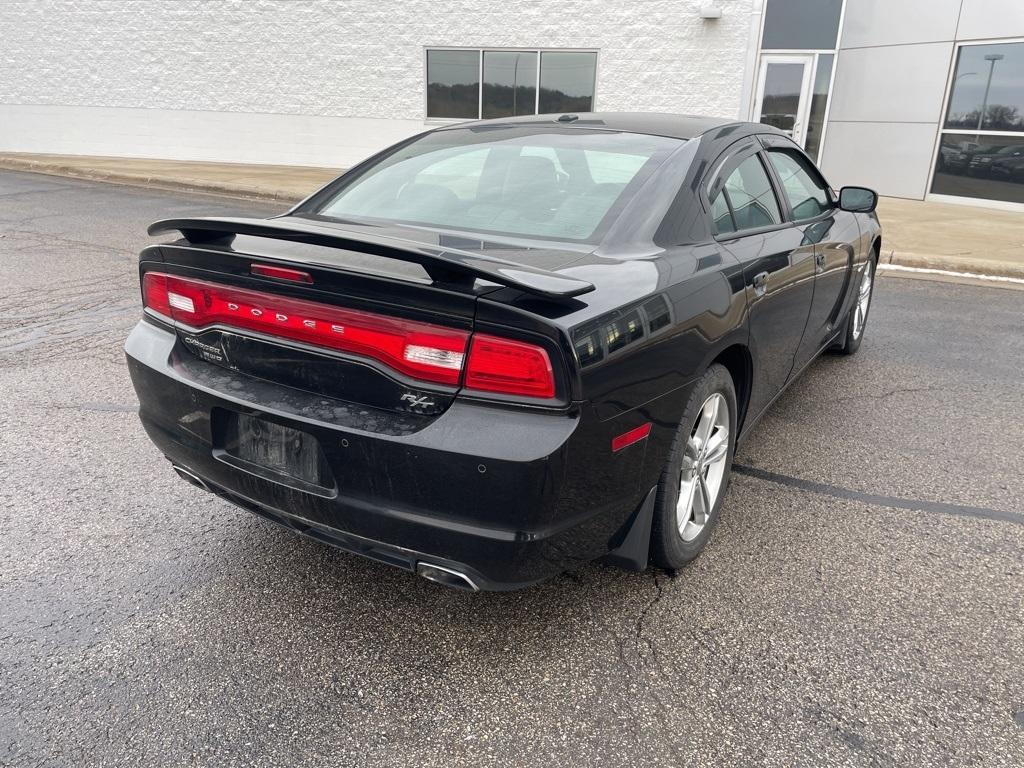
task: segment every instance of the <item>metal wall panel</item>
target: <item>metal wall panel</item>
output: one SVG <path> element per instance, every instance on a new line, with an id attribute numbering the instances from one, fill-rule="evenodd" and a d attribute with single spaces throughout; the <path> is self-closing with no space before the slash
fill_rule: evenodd
<path id="1" fill-rule="evenodd" d="M 1024 0 L 963 0 L 957 36 L 961 40 L 1015 37 L 1024 37 Z"/>
<path id="2" fill-rule="evenodd" d="M 860 185 L 871 187 L 883 195 L 915 199 L 924 199 L 937 129 L 936 125 L 923 123 L 849 122 L 833 122 L 830 127 L 821 165 L 826 177 L 833 186 Z"/>
<path id="3" fill-rule="evenodd" d="M 949 41 L 955 37 L 961 0 L 847 0 L 842 41 L 842 47 L 848 48 Z M 991 0 L 979 0 L 987 4 Z"/>
<path id="4" fill-rule="evenodd" d="M 833 92 L 830 119 L 834 121 L 927 122 L 937 123 L 940 117 L 953 49 L 953 42 L 850 49 L 840 51 Z"/>

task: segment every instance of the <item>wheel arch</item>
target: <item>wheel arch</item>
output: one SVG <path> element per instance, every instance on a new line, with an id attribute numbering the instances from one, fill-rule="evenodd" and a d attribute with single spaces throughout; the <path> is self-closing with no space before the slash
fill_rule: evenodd
<path id="1" fill-rule="evenodd" d="M 749 349 L 745 344 L 735 343 L 724 349 L 712 360 L 709 366 L 718 363 L 727 369 L 733 381 L 737 400 L 737 434 L 741 433 L 747 413 L 753 379 L 753 360 Z"/>

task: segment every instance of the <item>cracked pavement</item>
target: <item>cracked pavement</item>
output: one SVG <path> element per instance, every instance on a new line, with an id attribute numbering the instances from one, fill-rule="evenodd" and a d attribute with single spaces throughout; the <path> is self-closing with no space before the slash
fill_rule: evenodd
<path id="1" fill-rule="evenodd" d="M 779 400 L 739 454 L 721 522 L 705 555 L 678 574 L 634 574 L 592 564 L 524 593 L 465 595 L 292 535 L 180 482 L 146 438 L 136 418 L 121 344 L 140 313 L 135 259 L 153 219 L 208 213 L 273 212 L 261 204 L 2 171 L 0 178 L 0 647 L 0 764 L 7 766 L 350 766 L 636 766 L 1019 766 L 1024 764 L 1024 386 L 1024 292 L 881 276 L 862 351 L 855 358 L 823 357 Z"/>

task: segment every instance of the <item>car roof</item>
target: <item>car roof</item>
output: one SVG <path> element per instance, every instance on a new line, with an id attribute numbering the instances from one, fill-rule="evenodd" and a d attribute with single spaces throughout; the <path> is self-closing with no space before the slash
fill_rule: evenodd
<path id="1" fill-rule="evenodd" d="M 489 125 L 549 125 L 553 123 L 561 127 L 590 128 L 602 128 L 616 131 L 663 136 L 680 139 L 692 139 L 714 129 L 729 125 L 755 125 L 734 120 L 705 116 L 649 112 L 582 112 L 576 113 L 534 115 L 465 122 L 439 129 L 444 130 Z M 769 133 L 773 130 L 768 126 L 758 124 L 757 128 Z"/>

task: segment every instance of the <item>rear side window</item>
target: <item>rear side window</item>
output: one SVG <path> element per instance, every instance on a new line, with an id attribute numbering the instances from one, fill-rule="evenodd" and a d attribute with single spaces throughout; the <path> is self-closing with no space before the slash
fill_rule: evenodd
<path id="1" fill-rule="evenodd" d="M 720 190 L 715 196 L 711 204 L 711 211 L 713 230 L 715 234 L 724 234 L 732 232 L 736 230 L 731 211 L 729 209 L 725 194 Z"/>
<path id="2" fill-rule="evenodd" d="M 794 220 L 799 221 L 813 218 L 831 209 L 831 205 L 828 193 L 819 175 L 810 168 L 807 160 L 798 154 L 783 150 L 773 150 L 766 153 L 779 177 L 793 213 Z"/>
<path id="3" fill-rule="evenodd" d="M 766 171 L 758 156 L 754 155 L 742 161 L 729 175 L 724 184 L 711 201 L 713 224 L 716 235 L 780 224 L 782 220 L 780 208 Z"/>

